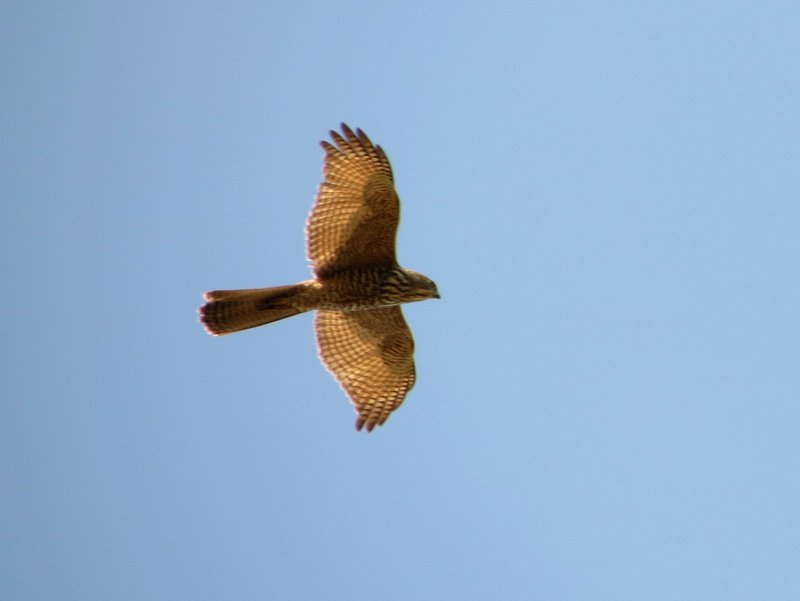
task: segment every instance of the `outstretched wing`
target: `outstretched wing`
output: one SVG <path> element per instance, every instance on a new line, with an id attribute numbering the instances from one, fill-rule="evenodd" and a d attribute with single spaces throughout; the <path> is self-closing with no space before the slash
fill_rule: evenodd
<path id="1" fill-rule="evenodd" d="M 391 412 L 399 406 L 415 383 L 415 369 L 413 357 L 414 344 L 412 336 L 399 307 L 347 312 L 319 310 L 315 322 L 319 354 L 323 362 L 351 399 L 357 413 L 356 430 L 365 427 L 369 431 L 387 420 Z"/>
<path id="2" fill-rule="evenodd" d="M 320 185 L 315 204 L 309 216 L 306 229 L 308 259 L 312 262 L 315 275 L 322 278 L 327 274 L 356 267 L 380 265 L 392 265 L 396 264 L 395 245 L 396 233 L 399 221 L 399 199 L 394 187 L 392 171 L 386 154 L 359 129 L 354 132 L 346 125 L 342 124 L 343 136 L 334 131 L 329 132 L 334 144 L 324 141 L 320 142 L 325 151 L 324 180 Z"/>

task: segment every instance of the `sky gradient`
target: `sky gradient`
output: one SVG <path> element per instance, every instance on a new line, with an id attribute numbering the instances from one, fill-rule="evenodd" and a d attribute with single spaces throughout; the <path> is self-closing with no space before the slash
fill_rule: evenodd
<path id="1" fill-rule="evenodd" d="M 32 601 L 253 599 L 508 600 L 795 600 L 800 596 L 800 10 L 796 2 L 469 2 L 460 7 L 426 2 L 10 3 L 1 12 L 0 242 L 5 323 L 0 364 L 0 599 Z M 355 432 L 353 409 L 316 357 L 310 314 L 220 339 L 206 335 L 195 316 L 204 290 L 279 285 L 306 279 L 304 223 L 321 176 L 323 138 L 342 121 L 365 130 L 392 161 L 404 212 L 397 243 L 400 262 L 435 279 L 443 298 L 405 308 L 417 345 L 418 384 L 386 425 L 369 434 Z"/>

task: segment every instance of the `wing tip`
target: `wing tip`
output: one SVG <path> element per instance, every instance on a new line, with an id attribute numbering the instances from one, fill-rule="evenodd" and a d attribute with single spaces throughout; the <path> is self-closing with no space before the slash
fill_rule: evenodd
<path id="1" fill-rule="evenodd" d="M 369 433 L 377 426 L 383 426 L 386 421 L 388 420 L 389 414 L 381 416 L 365 416 L 358 414 L 355 424 L 355 428 L 358 432 L 364 429 Z"/>
<path id="2" fill-rule="evenodd" d="M 371 433 L 376 425 L 380 425 L 377 421 L 373 420 L 369 420 L 365 417 L 359 415 L 356 420 L 355 425 L 356 431 L 360 431 L 365 428 L 367 433 Z"/>
<path id="3" fill-rule="evenodd" d="M 329 130 L 329 137 L 333 140 L 334 144 L 324 140 L 320 142 L 323 148 L 327 151 L 335 149 L 344 150 L 344 146 L 350 146 L 354 144 L 360 145 L 367 149 L 371 148 L 375 148 L 378 153 L 385 155 L 378 145 L 375 145 L 361 128 L 351 128 L 346 122 L 340 122 L 340 128 L 341 132 L 334 130 Z"/>

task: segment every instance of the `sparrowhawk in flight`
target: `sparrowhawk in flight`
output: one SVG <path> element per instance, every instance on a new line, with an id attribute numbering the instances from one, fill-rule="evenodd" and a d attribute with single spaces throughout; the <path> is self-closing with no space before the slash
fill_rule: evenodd
<path id="1" fill-rule="evenodd" d="M 389 160 L 380 146 L 374 145 L 360 129 L 354 131 L 342 123 L 342 134 L 330 131 L 332 142 L 321 141 L 325 153 L 324 176 L 306 226 L 307 256 L 312 265 L 313 278 L 293 285 L 255 289 L 213 291 L 204 293 L 206 304 L 200 308 L 200 318 L 209 334 L 222 335 L 266 324 L 311 310 L 316 310 L 315 328 L 319 354 L 323 362 L 348 395 L 357 413 L 356 428 L 369 431 L 385 422 L 415 383 L 414 342 L 401 310 L 400 304 L 440 297 L 435 283 L 424 275 L 400 267 L 396 260 L 395 241 L 400 209 Z"/>

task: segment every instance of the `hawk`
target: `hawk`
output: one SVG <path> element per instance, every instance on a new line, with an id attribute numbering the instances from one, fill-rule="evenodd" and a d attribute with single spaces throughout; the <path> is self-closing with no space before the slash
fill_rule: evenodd
<path id="1" fill-rule="evenodd" d="M 401 311 L 400 304 L 440 297 L 435 282 L 420 273 L 400 267 L 396 258 L 395 243 L 400 207 L 389 160 L 380 146 L 374 145 L 363 131 L 341 124 L 342 133 L 330 131 L 332 142 L 320 142 L 325 152 L 324 177 L 306 225 L 307 258 L 312 264 L 313 278 L 293 285 L 254 289 L 210 291 L 203 295 L 207 302 L 198 310 L 205 328 L 211 335 L 222 335 L 266 324 L 316 309 L 315 327 L 319 357 L 349 397 L 357 412 L 356 429 L 369 431 L 385 422 L 415 384 L 414 341 Z"/>

